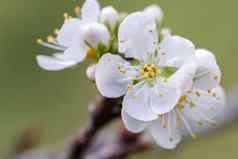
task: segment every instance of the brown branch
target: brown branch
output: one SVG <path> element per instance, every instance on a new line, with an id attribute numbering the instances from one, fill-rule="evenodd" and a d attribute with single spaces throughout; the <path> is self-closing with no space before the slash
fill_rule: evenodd
<path id="1" fill-rule="evenodd" d="M 94 153 L 90 154 L 85 158 L 88 159 L 125 159 L 131 155 L 135 153 L 138 153 L 146 151 L 151 149 L 152 147 L 152 145 L 150 141 L 145 137 L 141 134 L 133 134 L 129 132 L 123 128 L 123 129 L 120 130 L 118 135 L 115 141 L 111 143 L 107 143 L 98 151 Z"/>
<path id="2" fill-rule="evenodd" d="M 90 109 L 91 117 L 90 115 L 90 120 L 87 124 L 87 126 L 79 130 L 79 132 L 72 140 L 69 147 L 69 152 L 67 156 L 66 155 L 66 159 L 80 159 L 82 158 L 94 139 L 95 136 L 100 129 L 111 122 L 114 118 L 115 119 L 120 116 L 121 108 L 121 99 L 110 99 L 99 96 L 93 104 L 91 104 Z"/>

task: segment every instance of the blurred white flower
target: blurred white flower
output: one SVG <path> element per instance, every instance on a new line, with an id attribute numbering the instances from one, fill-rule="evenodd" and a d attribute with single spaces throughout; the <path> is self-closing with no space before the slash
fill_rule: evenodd
<path id="1" fill-rule="evenodd" d="M 98 45 L 102 45 L 107 48 L 109 47 L 110 39 L 110 34 L 106 26 L 100 23 L 90 23 L 84 27 L 83 34 L 85 41 L 92 47 L 96 49 L 100 46 Z"/>
<path id="2" fill-rule="evenodd" d="M 159 24 L 162 22 L 164 14 L 163 15 L 163 11 L 160 6 L 156 5 L 151 5 L 147 7 L 144 9 L 144 11 L 147 15 L 153 19 Z"/>
<path id="3" fill-rule="evenodd" d="M 122 118 L 125 125 L 127 129 L 133 132 L 138 133 L 146 129 L 158 145 L 166 149 L 174 149 L 180 142 L 183 136 L 187 136 L 189 133 L 195 140 L 197 137 L 196 133 L 206 130 L 216 125 L 215 117 L 223 110 L 225 103 L 225 96 L 222 87 L 217 87 L 208 92 L 203 90 L 193 89 L 187 92 L 181 96 L 174 109 L 168 113 L 158 116 L 158 118 L 154 120 L 149 122 L 143 121 L 136 119 L 130 115 L 125 111 L 122 111 Z"/>
<path id="4" fill-rule="evenodd" d="M 100 10 L 100 6 L 97 0 L 86 0 L 81 10 L 81 17 L 77 18 L 70 17 L 67 13 L 64 14 L 65 22 L 61 28 L 61 29 L 57 31 L 57 38 L 52 37 L 48 38 L 48 43 L 41 40 L 37 41 L 44 46 L 58 50 L 60 51 L 52 56 L 40 55 L 37 56 L 37 62 L 40 67 L 46 70 L 52 71 L 56 71 L 71 67 L 85 60 L 86 57 L 90 57 L 95 56 L 97 47 L 99 43 L 105 44 L 105 47 L 109 45 L 110 35 L 106 27 L 101 24 L 95 22 L 99 21 Z"/>
<path id="5" fill-rule="evenodd" d="M 103 8 L 101 12 L 100 19 L 101 22 L 105 24 L 109 25 L 109 26 L 113 31 L 117 25 L 119 21 L 119 14 L 115 8 L 111 6 L 106 6 L 108 7 Z"/>
<path id="6" fill-rule="evenodd" d="M 155 21 L 148 17 L 148 15 L 143 12 L 138 12 L 132 14 L 125 18 L 119 28 L 119 32 L 118 36 L 119 40 L 119 51 L 128 58 L 138 59 L 138 64 L 132 65 L 120 56 L 111 54 L 110 53 L 103 55 L 98 64 L 96 70 L 96 83 L 99 90 L 104 97 L 115 98 L 125 95 L 123 102 L 123 110 L 135 119 L 143 121 L 151 121 L 157 119 L 159 115 L 170 112 L 174 108 L 181 95 L 182 83 L 192 83 L 193 76 L 196 70 L 196 63 L 192 60 L 195 56 L 195 50 L 194 46 L 190 41 L 178 36 L 171 36 L 162 43 L 159 50 L 157 49 L 158 45 L 158 38 Z M 187 63 L 189 59 L 191 62 Z"/>
<path id="7" fill-rule="evenodd" d="M 53 41 L 54 40 L 50 41 L 52 43 L 48 43 L 41 41 L 43 40 L 38 40 L 38 43 L 48 47 L 53 48 L 59 51 L 58 53 L 53 54 L 53 56 L 41 55 L 37 55 L 36 59 L 39 66 L 43 69 L 50 71 L 55 71 L 62 70 L 66 68 L 69 68 L 83 61 L 86 57 L 89 50 L 88 46 L 85 43 L 82 35 L 82 31 L 83 30 L 79 29 L 74 33 L 78 35 L 73 37 L 75 38 L 71 41 L 72 42 L 66 40 L 66 42 L 63 40 L 59 42 Z"/>

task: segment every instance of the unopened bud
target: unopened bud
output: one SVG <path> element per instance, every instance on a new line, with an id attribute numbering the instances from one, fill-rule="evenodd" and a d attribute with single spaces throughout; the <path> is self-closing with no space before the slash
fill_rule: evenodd
<path id="1" fill-rule="evenodd" d="M 161 6 L 155 5 L 151 5 L 147 7 L 146 7 L 144 11 L 146 14 L 154 19 L 159 23 L 163 20 L 163 12 L 161 8 L 159 7 Z"/>
<path id="2" fill-rule="evenodd" d="M 102 24 L 98 23 L 90 23 L 84 27 L 83 33 L 85 40 L 89 45 L 95 49 L 99 49 L 98 48 L 99 45 L 105 45 L 103 46 L 107 47 L 109 46 L 110 38 L 110 34 L 106 26 Z"/>
<path id="3" fill-rule="evenodd" d="M 92 64 L 94 65 L 89 66 L 86 71 L 86 74 L 89 80 L 94 81 L 95 81 L 95 76 L 96 68 L 96 64 Z"/>
<path id="4" fill-rule="evenodd" d="M 103 8 L 101 12 L 100 19 L 102 23 L 110 25 L 108 26 L 113 29 L 117 24 L 117 23 L 119 20 L 119 14 L 115 8 L 111 6 L 109 6 L 104 8 Z"/>

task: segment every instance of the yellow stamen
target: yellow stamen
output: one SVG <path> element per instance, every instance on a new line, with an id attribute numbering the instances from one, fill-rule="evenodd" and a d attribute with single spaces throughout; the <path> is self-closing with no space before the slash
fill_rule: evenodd
<path id="1" fill-rule="evenodd" d="M 59 29 L 55 29 L 54 32 L 55 35 L 58 35 L 59 33 Z"/>
<path id="2" fill-rule="evenodd" d="M 68 13 L 64 13 L 63 16 L 66 22 L 67 21 L 69 20 L 73 17 L 68 14 Z"/>
<path id="3" fill-rule="evenodd" d="M 187 97 L 188 96 L 181 96 L 177 104 L 179 105 L 183 105 L 184 103 L 185 101 L 186 103 Z"/>
<path id="4" fill-rule="evenodd" d="M 87 57 L 85 58 L 90 59 L 95 59 L 97 57 L 96 50 L 92 48 L 89 48 L 87 52 Z"/>
<path id="5" fill-rule="evenodd" d="M 141 68 L 140 73 L 143 78 L 152 79 L 150 78 L 155 78 L 160 72 L 159 68 L 154 64 L 146 64 Z"/>
<path id="6" fill-rule="evenodd" d="M 81 9 L 79 5 L 77 5 L 74 10 L 75 13 L 78 17 L 80 15 Z"/>
<path id="7" fill-rule="evenodd" d="M 39 38 L 35 41 L 39 44 L 43 43 L 43 40 L 40 38 Z"/>
<path id="8" fill-rule="evenodd" d="M 47 38 L 47 42 L 52 43 L 56 42 L 55 41 L 55 37 L 54 37 L 51 35 L 50 34 Z"/>
<path id="9" fill-rule="evenodd" d="M 128 91 L 131 91 L 133 89 L 133 85 L 131 84 L 129 84 L 128 87 Z"/>
<path id="10" fill-rule="evenodd" d="M 69 15 L 68 13 L 64 13 L 63 15 L 64 19 L 68 19 Z"/>

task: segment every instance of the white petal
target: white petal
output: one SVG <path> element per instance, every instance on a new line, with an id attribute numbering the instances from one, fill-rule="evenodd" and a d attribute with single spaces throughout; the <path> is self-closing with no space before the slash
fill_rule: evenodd
<path id="1" fill-rule="evenodd" d="M 93 48 L 97 49 L 99 45 L 100 44 L 105 45 L 103 46 L 107 47 L 109 46 L 110 38 L 110 34 L 106 26 L 100 23 L 93 22 L 93 23 L 88 24 L 84 26 L 83 31 L 83 35 L 85 39 Z"/>
<path id="2" fill-rule="evenodd" d="M 83 6 L 81 11 L 81 15 L 82 21 L 87 23 L 96 22 L 98 21 L 100 12 L 100 6 L 97 0 L 86 0 L 86 1 Z"/>
<path id="3" fill-rule="evenodd" d="M 73 66 L 77 64 L 77 62 L 73 61 L 60 59 L 55 57 L 52 57 L 43 55 L 39 55 L 36 57 L 38 65 L 43 69 L 50 71 L 57 71 L 72 67 Z"/>
<path id="4" fill-rule="evenodd" d="M 165 118 L 166 118 L 165 121 L 163 121 L 160 119 L 153 121 L 149 128 L 149 131 L 151 135 L 154 139 L 157 144 L 163 148 L 168 149 L 175 149 L 176 147 L 180 142 L 182 137 L 176 126 L 176 117 L 174 112 L 170 112 L 172 113 L 168 113 Z M 166 122 L 165 124 L 167 124 L 164 127 L 163 122 Z"/>
<path id="5" fill-rule="evenodd" d="M 185 64 L 180 68 L 170 77 L 168 81 L 171 85 L 175 85 L 180 88 L 182 93 L 184 93 L 188 91 L 192 88 L 193 84 L 193 81 L 195 73 L 197 69 L 197 62 L 192 60 Z"/>
<path id="6" fill-rule="evenodd" d="M 165 83 L 158 81 L 156 85 L 154 87 L 151 93 L 151 105 L 150 105 L 153 112 L 160 115 L 163 114 L 170 112 L 176 105 L 178 101 L 180 98 L 181 94 L 180 89 L 176 88 L 175 86 L 171 86 Z"/>
<path id="7" fill-rule="evenodd" d="M 179 36 L 166 36 L 163 40 L 160 45 L 161 52 L 167 57 L 167 61 L 168 65 L 174 66 L 177 67 L 181 66 L 183 63 L 187 61 L 191 58 L 195 56 L 195 47 L 193 43 L 187 39 L 183 38 Z"/>
<path id="8" fill-rule="evenodd" d="M 140 121 L 135 119 L 130 116 L 124 111 L 122 109 L 122 120 L 126 128 L 130 131 L 134 133 L 138 133 L 143 131 L 146 127 L 149 124 L 146 122 Z"/>
<path id="9" fill-rule="evenodd" d="M 83 61 L 84 60 L 85 60 L 87 53 L 88 49 L 89 49 L 87 45 L 85 44 L 84 37 L 82 32 L 83 32 L 82 28 L 77 32 L 76 32 L 71 46 L 64 52 L 64 56 L 68 59 L 70 60 L 77 61 L 78 63 Z"/>
<path id="10" fill-rule="evenodd" d="M 144 11 L 148 16 L 152 18 L 159 23 L 163 20 L 163 12 L 160 6 L 156 5 L 151 5 L 147 7 L 146 7 Z"/>
<path id="11" fill-rule="evenodd" d="M 108 54 L 103 55 L 99 61 L 96 68 L 96 81 L 97 87 L 101 94 L 106 97 L 110 98 L 114 98 L 119 97 L 125 94 L 128 88 L 128 83 L 129 85 L 130 81 L 124 81 L 125 77 L 126 79 L 127 72 L 121 72 L 119 68 L 120 66 L 122 70 L 124 66 L 125 65 L 129 65 L 126 61 L 119 56 L 117 55 L 113 55 L 108 53 Z"/>
<path id="12" fill-rule="evenodd" d="M 141 12 L 137 12 L 131 14 L 127 16 L 121 24 L 119 28 L 118 39 L 119 37 L 119 52 L 124 53 L 126 57 L 129 57 L 144 61 L 147 60 L 148 56 L 154 52 L 157 46 L 158 38 L 155 21 L 148 17 L 145 13 Z"/>
<path id="13" fill-rule="evenodd" d="M 89 66 L 86 71 L 86 74 L 89 80 L 94 81 L 95 81 L 95 80 L 96 66 L 98 65 L 94 64 L 90 66 Z"/>
<path id="14" fill-rule="evenodd" d="M 202 49 L 198 49 L 196 52 L 196 57 L 199 65 L 198 70 L 196 74 L 197 76 L 194 81 L 195 81 L 194 86 L 195 87 L 197 88 L 206 90 L 214 88 L 218 86 L 220 82 L 221 78 L 221 72 L 218 65 L 217 65 L 215 56 L 210 52 L 208 50 Z"/>
<path id="15" fill-rule="evenodd" d="M 81 26 L 81 22 L 80 20 L 76 18 L 71 18 L 73 19 L 66 20 L 66 21 L 61 28 L 58 33 L 57 38 L 57 42 L 61 45 L 65 47 L 70 47 L 72 45 L 75 34 Z"/>
<path id="16" fill-rule="evenodd" d="M 187 104 L 186 103 L 183 110 L 182 110 L 184 115 L 187 116 L 188 121 L 189 120 L 194 131 L 200 131 L 211 126 L 212 125 L 216 124 L 215 117 L 221 113 L 224 109 L 225 103 L 225 98 L 224 93 L 221 87 L 211 90 L 211 92 L 206 92 L 201 90 L 197 90 L 195 89 L 188 95 Z"/>
<path id="17" fill-rule="evenodd" d="M 141 83 L 139 83 L 134 86 L 133 86 L 132 90 L 129 90 L 125 96 L 123 102 L 123 109 L 127 114 L 136 119 L 142 121 L 151 121 L 157 119 L 158 117 L 152 110 L 150 106 L 150 97 L 151 91 L 149 87 L 145 82 L 145 84 Z"/>

